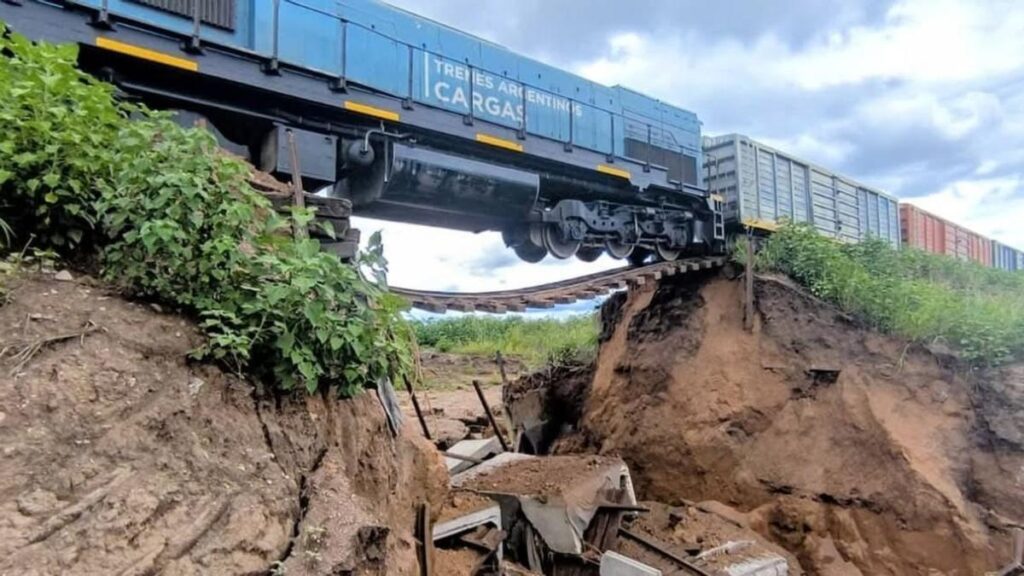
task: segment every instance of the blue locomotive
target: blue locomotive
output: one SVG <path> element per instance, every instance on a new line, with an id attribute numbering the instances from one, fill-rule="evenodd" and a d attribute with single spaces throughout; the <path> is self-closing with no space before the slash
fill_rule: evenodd
<path id="1" fill-rule="evenodd" d="M 548 255 L 592 261 L 603 253 L 637 262 L 650 258 L 672 260 L 684 254 L 722 251 L 725 237 L 720 198 L 707 192 L 702 178 L 701 125 L 695 114 L 624 88 L 604 86 L 517 54 L 492 43 L 373 0 L 0 0 L 0 19 L 17 32 L 36 40 L 79 43 L 82 67 L 115 83 L 126 95 L 141 98 L 151 106 L 202 115 L 224 145 L 265 170 L 287 175 L 292 173 L 285 130 L 295 135 L 303 181 L 352 202 L 357 215 L 474 231 L 497 230 L 521 258 L 534 263 Z"/>

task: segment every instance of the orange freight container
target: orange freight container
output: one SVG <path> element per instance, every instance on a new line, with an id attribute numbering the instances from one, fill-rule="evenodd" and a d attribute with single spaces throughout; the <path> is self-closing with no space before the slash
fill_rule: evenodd
<path id="1" fill-rule="evenodd" d="M 902 241 L 906 246 L 937 254 L 942 254 L 963 260 L 970 260 L 992 267 L 992 241 L 970 230 L 907 203 L 900 203 L 900 218 Z"/>

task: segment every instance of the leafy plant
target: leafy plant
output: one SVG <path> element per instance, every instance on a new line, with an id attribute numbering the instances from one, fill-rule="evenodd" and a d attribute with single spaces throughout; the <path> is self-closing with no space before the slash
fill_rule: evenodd
<path id="1" fill-rule="evenodd" d="M 919 341 L 942 340 L 959 349 L 970 362 L 982 365 L 999 364 L 1024 355 L 1024 273 L 1008 272 L 911 249 L 896 250 L 884 241 L 872 238 L 858 244 L 842 244 L 822 236 L 807 225 L 787 225 L 770 237 L 756 257 L 758 269 L 785 273 L 804 285 L 815 294 L 862 318 L 875 328 Z"/>
<path id="2" fill-rule="evenodd" d="M 79 72 L 75 67 L 77 46 L 34 45 L 20 35 L 12 34 L 0 41 L 0 49 L 7 53 L 0 65 L 0 125 L 4 126 L 0 139 L 0 187 L 3 191 L 5 219 L 9 227 L 25 237 L 34 235 L 47 245 L 66 248 L 86 240 L 96 221 L 94 202 L 100 194 L 94 182 L 109 179 L 116 163 L 111 161 L 118 151 L 110 146 L 123 124 L 127 109 L 113 103 L 113 88 Z"/>
<path id="3" fill-rule="evenodd" d="M 218 152 L 214 138 L 204 130 L 180 128 L 167 115 L 114 100 L 113 88 L 77 70 L 75 47 L 31 43 L 14 33 L 0 39 L 0 143 L 0 195 L 4 219 L 17 237 L 36 237 L 41 248 L 54 248 L 67 254 L 73 249 L 97 248 L 105 277 L 130 293 L 171 303 L 198 316 L 208 340 L 195 355 L 220 360 L 239 372 L 246 371 L 289 390 L 301 386 L 311 393 L 328 385 L 347 395 L 384 378 L 402 378 L 411 372 L 411 331 L 401 318 L 401 303 L 383 290 L 386 269 L 377 238 L 355 266 L 343 264 L 334 256 L 320 252 L 316 240 L 293 240 L 287 230 L 309 224 L 315 213 L 299 209 L 284 218 L 247 183 L 249 168 L 238 160 Z"/>

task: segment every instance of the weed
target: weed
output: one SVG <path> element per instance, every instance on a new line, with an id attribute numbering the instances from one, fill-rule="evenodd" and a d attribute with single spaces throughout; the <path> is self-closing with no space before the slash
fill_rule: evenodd
<path id="1" fill-rule="evenodd" d="M 870 239 L 858 244 L 841 244 L 822 236 L 806 225 L 787 225 L 770 237 L 756 257 L 758 269 L 785 273 L 804 285 L 816 295 L 863 319 L 875 328 L 921 342 L 941 340 L 960 350 L 965 358 L 976 365 L 996 365 L 1024 355 L 1024 274 L 1004 271 L 911 249 L 897 250 L 882 240 Z"/>

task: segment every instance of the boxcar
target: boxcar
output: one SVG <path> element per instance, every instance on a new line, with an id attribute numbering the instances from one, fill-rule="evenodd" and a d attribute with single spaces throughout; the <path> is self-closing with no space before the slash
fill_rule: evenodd
<path id="1" fill-rule="evenodd" d="M 888 194 L 742 135 L 731 134 L 718 137 L 705 137 L 703 141 L 707 184 L 710 191 L 724 198 L 723 214 L 728 228 L 750 227 L 768 230 L 774 230 L 782 220 L 810 223 L 824 235 L 848 242 L 856 242 L 872 236 L 886 240 L 896 247 L 900 245 L 897 200 Z"/>
<path id="2" fill-rule="evenodd" d="M 1014 248 L 993 240 L 991 243 L 993 252 L 992 259 L 992 265 L 997 268 L 1008 271 L 1020 271 L 1024 270 L 1024 253 Z"/>
<path id="3" fill-rule="evenodd" d="M 900 204 L 900 223 L 904 245 L 937 254 L 942 254 L 962 260 L 969 260 L 988 266 L 993 266 L 993 251 L 992 240 L 950 221 L 935 215 L 916 206 L 904 202 Z"/>

